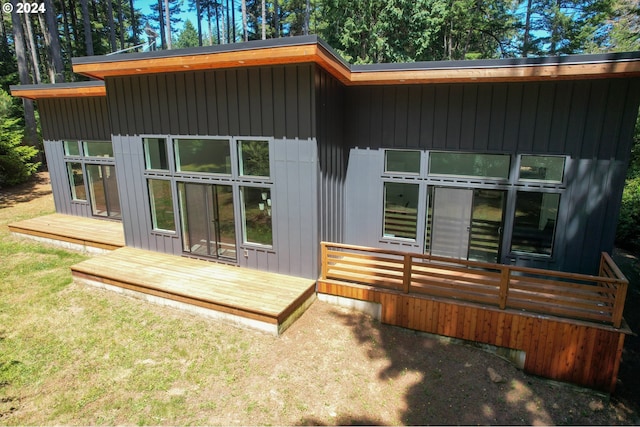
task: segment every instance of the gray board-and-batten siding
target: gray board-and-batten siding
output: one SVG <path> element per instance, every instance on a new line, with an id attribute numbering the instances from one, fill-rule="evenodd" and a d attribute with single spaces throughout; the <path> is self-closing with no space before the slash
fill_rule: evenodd
<path id="1" fill-rule="evenodd" d="M 621 198 L 640 98 L 640 81 L 636 79 L 605 79 L 595 80 L 513 83 L 459 84 L 408 86 L 347 87 L 346 106 L 346 141 L 351 152 L 346 185 L 346 242 L 357 244 L 388 247 L 381 237 L 383 150 L 387 148 L 511 154 L 514 159 L 517 154 L 548 154 L 569 156 L 552 257 L 535 257 L 508 253 L 509 234 L 504 239 L 502 261 L 551 269 L 593 273 L 597 270 L 601 251 L 612 251 Z M 433 183 L 433 185 L 466 186 L 483 185 L 482 180 L 473 179 L 477 183 Z M 411 250 L 421 250 L 419 245 Z"/>
<path id="2" fill-rule="evenodd" d="M 621 79 L 512 83 L 487 83 L 345 87 L 321 68 L 309 64 L 107 78 L 107 109 L 114 142 L 140 145 L 136 135 L 268 136 L 287 142 L 285 152 L 295 140 L 316 142 L 315 202 L 311 220 L 314 231 L 295 242 L 279 238 L 274 253 L 282 259 L 308 245 L 312 261 L 305 276 L 312 277 L 317 270 L 317 240 L 324 240 L 381 246 L 382 183 L 381 178 L 383 148 L 402 148 L 519 154 L 547 153 L 571 156 L 552 258 L 506 258 L 502 261 L 571 271 L 592 272 L 600 251 L 611 249 L 640 90 L 637 79 Z M 142 221 L 150 222 L 146 200 L 123 213 L 128 245 L 170 252 L 180 248 L 175 239 L 155 234 Z M 82 131 L 80 114 L 67 129 L 46 128 L 60 139 L 94 139 L 82 135 L 101 136 L 97 122 Z M 145 194 L 140 156 L 137 166 L 139 182 L 121 190 L 121 198 Z M 59 109 L 49 108 L 50 123 L 66 123 Z M 277 261 L 290 266 L 276 267 L 276 271 L 294 273 L 290 261 Z M 287 205 L 287 212 L 299 210 L 300 206 Z M 287 162 L 295 162 L 293 154 L 286 154 Z M 273 182 L 276 193 L 283 184 Z M 82 106 L 84 114 L 93 107 Z M 140 234 L 132 228 L 138 223 Z M 294 183 L 300 181 L 287 173 Z M 50 100 L 51 107 L 60 100 Z"/>

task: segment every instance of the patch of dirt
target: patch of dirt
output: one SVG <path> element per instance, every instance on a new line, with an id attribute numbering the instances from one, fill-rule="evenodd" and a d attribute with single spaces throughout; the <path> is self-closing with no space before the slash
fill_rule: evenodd
<path id="1" fill-rule="evenodd" d="M 12 187 L 4 188 L 0 188 L 0 210 L 14 206 L 19 203 L 26 203 L 45 196 L 51 195 L 52 193 L 48 172 L 39 172 L 32 177 L 28 182 Z"/>

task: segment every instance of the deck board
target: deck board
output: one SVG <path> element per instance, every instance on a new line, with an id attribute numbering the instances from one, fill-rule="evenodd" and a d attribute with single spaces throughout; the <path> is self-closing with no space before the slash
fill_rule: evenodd
<path id="1" fill-rule="evenodd" d="M 125 246 L 125 241 L 123 227 L 121 222 L 82 217 L 60 214 L 56 213 L 12 223 L 8 227 L 10 231 L 16 233 L 91 247 L 108 250 L 114 250 Z"/>
<path id="2" fill-rule="evenodd" d="M 279 328 L 288 321 L 289 316 L 295 312 L 315 294 L 315 281 L 286 275 L 271 273 L 132 248 L 124 247 L 99 257 L 93 258 L 72 266 L 72 274 L 77 278 L 94 280 L 146 294 L 154 295 L 268 323 L 275 324 Z"/>

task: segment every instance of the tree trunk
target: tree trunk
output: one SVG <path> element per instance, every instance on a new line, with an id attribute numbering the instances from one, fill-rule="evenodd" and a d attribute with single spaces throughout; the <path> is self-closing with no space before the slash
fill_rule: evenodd
<path id="1" fill-rule="evenodd" d="M 91 23 L 89 13 L 88 0 L 81 0 L 82 13 L 83 17 L 84 32 L 85 42 L 86 56 L 94 56 L 92 33 L 91 28 Z"/>
<path id="2" fill-rule="evenodd" d="M 73 46 L 74 50 L 72 56 L 78 55 L 79 50 L 78 45 L 80 38 L 80 28 L 78 24 L 76 3 L 72 0 L 68 3 L 70 4 L 69 10 L 71 18 L 71 29 L 73 33 L 73 38 L 74 44 Z"/>
<path id="3" fill-rule="evenodd" d="M 217 36 L 217 43 L 220 44 L 221 42 L 220 20 L 219 13 L 219 5 L 217 0 L 216 0 L 214 4 L 215 4 L 214 8 L 216 22 Z"/>
<path id="4" fill-rule="evenodd" d="M 24 14 L 25 23 L 25 27 L 26 27 L 29 45 L 29 49 L 31 58 L 31 63 L 33 70 L 34 83 L 39 84 L 41 83 L 41 78 L 38 57 L 38 51 L 36 43 L 34 37 L 31 19 L 31 14 Z"/>
<path id="5" fill-rule="evenodd" d="M 131 16 L 132 41 L 134 46 L 138 45 L 139 43 L 138 34 L 139 30 L 139 26 L 135 11 L 134 2 L 134 0 L 129 0 L 129 4 Z"/>
<path id="6" fill-rule="evenodd" d="M 236 39 L 235 14 L 235 0 L 231 0 L 232 7 L 231 9 L 232 35 L 232 43 L 236 43 Z"/>
<path id="7" fill-rule="evenodd" d="M 67 51 L 67 59 L 70 64 L 73 54 L 72 53 L 72 48 L 68 16 L 68 10 L 66 6 L 65 1 L 63 0 L 61 3 L 63 11 L 63 27 L 65 39 L 65 43 Z M 73 72 L 70 79 L 75 80 Z"/>
<path id="8" fill-rule="evenodd" d="M 261 0 L 262 14 L 262 40 L 265 40 L 266 38 L 266 9 L 265 0 Z"/>
<path id="9" fill-rule="evenodd" d="M 169 2 L 168 0 L 164 0 L 165 10 L 165 17 L 166 37 L 167 47 L 169 50 L 172 49 L 171 30 L 170 13 Z"/>
<path id="10" fill-rule="evenodd" d="M 226 44 L 226 43 L 228 39 L 228 31 L 227 22 L 225 18 L 225 11 L 223 6 L 222 3 L 220 5 L 222 9 L 221 12 L 222 17 L 221 22 L 222 23 L 220 32 L 221 36 L 220 44 Z"/>
<path id="11" fill-rule="evenodd" d="M 211 19 L 212 19 L 210 3 L 208 3 L 207 6 L 207 19 L 208 23 L 209 41 L 209 45 L 212 46 L 213 44 L 213 33 Z"/>
<path id="12" fill-rule="evenodd" d="M 200 0 L 196 0 L 196 6 L 197 24 L 198 38 L 199 46 L 203 46 L 202 29 L 202 13 L 201 9 Z"/>
<path id="13" fill-rule="evenodd" d="M 279 9 L 278 0 L 274 0 L 274 21 L 275 33 L 275 37 L 278 38 L 280 37 L 279 13 Z"/>
<path id="14" fill-rule="evenodd" d="M 26 55 L 27 48 L 26 47 L 21 19 L 21 15 L 15 13 L 11 13 L 13 32 L 14 44 L 18 67 L 19 78 L 22 85 L 26 85 L 31 83 L 29 75 L 28 66 Z M 32 146 L 37 147 L 38 143 L 37 131 L 33 101 L 24 97 L 23 102 L 25 117 L 25 142 Z M 11 0 L 15 10 L 19 0 Z"/>
<path id="15" fill-rule="evenodd" d="M 122 4 L 124 0 L 116 0 L 117 11 L 118 19 L 118 33 L 120 44 L 120 49 L 125 49 L 125 38 L 124 34 L 125 32 L 124 17 L 123 8 L 123 4 Z"/>
<path id="16" fill-rule="evenodd" d="M 241 11 L 242 15 L 243 33 L 243 39 L 246 43 L 248 40 L 248 34 L 247 15 L 246 0 L 241 0 Z"/>
<path id="17" fill-rule="evenodd" d="M 158 0 L 158 17 L 160 32 L 161 43 L 161 47 L 162 49 L 166 49 L 166 37 L 164 21 L 164 14 L 163 10 L 164 8 L 163 4 L 163 0 Z"/>
<path id="18" fill-rule="evenodd" d="M 49 32 L 45 21 L 44 14 L 40 13 L 37 15 L 41 31 L 43 35 L 46 49 L 45 48 L 46 55 L 45 53 L 46 70 L 49 77 L 49 81 L 52 83 L 56 82 L 55 70 L 53 62 L 51 46 L 51 36 Z"/>
<path id="19" fill-rule="evenodd" d="M 309 34 L 310 26 L 310 0 L 306 0 L 305 15 L 304 34 L 304 35 L 308 35 Z"/>
<path id="20" fill-rule="evenodd" d="M 114 52 L 118 50 L 117 47 L 115 29 L 115 23 L 113 17 L 113 7 L 112 0 L 107 0 L 107 17 L 109 28 L 111 51 Z"/>
<path id="21" fill-rule="evenodd" d="M 525 19 L 525 25 L 524 29 L 522 50 L 521 53 L 522 57 L 527 57 L 530 51 L 530 38 L 531 22 L 532 4 L 532 0 L 527 0 L 527 5 Z"/>

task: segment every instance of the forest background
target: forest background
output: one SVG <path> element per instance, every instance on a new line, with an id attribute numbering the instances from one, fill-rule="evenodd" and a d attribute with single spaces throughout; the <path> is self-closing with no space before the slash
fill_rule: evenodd
<path id="1" fill-rule="evenodd" d="M 0 188 L 24 182 L 43 166 L 37 111 L 32 101 L 12 98 L 8 93 L 11 84 L 57 83 L 84 79 L 71 71 L 71 58 L 157 49 L 170 49 L 231 43 L 317 33 L 350 63 L 369 63 L 483 59 L 616 52 L 640 50 L 640 0 L 248 0 L 42 0 L 30 4 L 28 13 L 17 13 L 19 0 L 6 0 L 2 3 L 0 50 Z M 618 228 L 618 244 L 631 250 L 640 251 L 640 122 L 638 120 Z"/>

